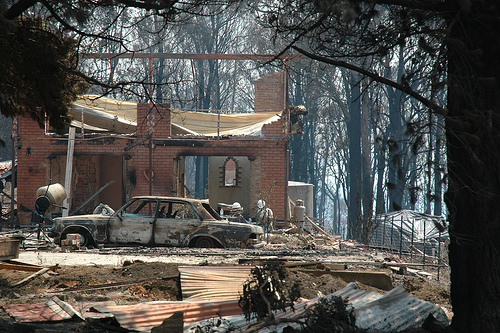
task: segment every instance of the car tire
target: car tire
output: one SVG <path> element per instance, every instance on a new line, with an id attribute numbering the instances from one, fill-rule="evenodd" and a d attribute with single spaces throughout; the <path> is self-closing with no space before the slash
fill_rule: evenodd
<path id="1" fill-rule="evenodd" d="M 208 237 L 201 237 L 197 239 L 195 243 L 195 247 L 200 248 L 214 248 L 215 246 L 214 240 L 212 238 Z"/>

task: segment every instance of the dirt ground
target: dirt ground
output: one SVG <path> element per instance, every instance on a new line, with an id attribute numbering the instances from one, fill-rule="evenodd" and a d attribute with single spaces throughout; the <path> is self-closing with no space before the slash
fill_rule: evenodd
<path id="1" fill-rule="evenodd" d="M 42 254 L 53 256 L 61 252 L 70 257 L 87 253 L 104 257 L 111 254 L 124 257 L 119 265 L 104 265 L 94 258 L 92 263 L 83 263 L 79 265 L 65 265 L 63 261 L 50 271 L 19 287 L 10 287 L 33 273 L 14 270 L 0 269 L 0 305 L 15 303 L 20 304 L 28 304 L 44 302 L 55 296 L 66 302 L 103 301 L 114 301 L 118 304 L 131 304 L 153 301 L 173 301 L 182 300 L 178 265 L 233 265 L 243 258 L 271 258 L 290 261 L 313 261 L 317 262 L 342 261 L 349 262 L 347 269 L 361 271 L 382 271 L 390 275 L 394 286 L 402 284 L 408 292 L 421 299 L 440 305 L 451 318 L 451 311 L 449 285 L 449 268 L 441 267 L 439 271 L 439 282 L 437 269 L 430 266 L 424 268 L 431 276 L 417 276 L 396 274 L 388 267 L 360 263 L 380 260 L 400 262 L 408 262 L 409 258 L 377 250 L 344 245 L 342 249 L 335 249 L 329 243 L 312 249 L 277 247 L 270 247 L 259 250 L 218 250 L 207 249 L 204 253 L 197 249 L 141 248 L 134 247 L 93 250 L 81 250 L 74 252 L 63 251 L 59 248 L 39 249 L 29 249 L 25 251 L 36 252 L 39 258 Z M 316 276 L 308 273 L 304 267 L 290 267 L 288 283 L 300 282 L 302 297 L 311 298 L 332 293 L 345 287 L 347 282 L 327 274 Z M 48 324 L 15 324 L 2 308 L 0 312 L 0 332 L 9 332 L 14 329 L 18 332 L 33 332 Z M 112 330 L 90 327 L 86 324 L 65 322 L 48 326 L 55 332 L 111 332 Z M 148 257 L 149 261 L 129 259 L 139 255 Z M 361 286 L 368 290 L 375 290 L 381 293 L 387 292 L 367 285 Z M 178 256 L 184 260 L 176 260 Z"/>

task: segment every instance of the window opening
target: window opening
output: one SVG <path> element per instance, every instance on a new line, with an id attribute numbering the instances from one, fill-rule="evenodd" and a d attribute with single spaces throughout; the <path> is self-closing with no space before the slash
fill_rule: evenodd
<path id="1" fill-rule="evenodd" d="M 224 186 L 229 187 L 236 187 L 238 184 L 238 180 L 237 175 L 238 177 L 237 168 L 237 163 L 233 157 L 228 157 L 225 162 L 223 170 L 224 170 Z"/>

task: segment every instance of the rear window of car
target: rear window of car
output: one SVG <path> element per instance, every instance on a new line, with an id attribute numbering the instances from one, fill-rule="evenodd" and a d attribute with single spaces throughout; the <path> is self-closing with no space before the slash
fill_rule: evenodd
<path id="1" fill-rule="evenodd" d="M 187 203 L 173 203 L 173 207 L 172 210 L 175 214 L 175 218 L 184 219 L 198 219 L 198 216 L 191 205 Z"/>

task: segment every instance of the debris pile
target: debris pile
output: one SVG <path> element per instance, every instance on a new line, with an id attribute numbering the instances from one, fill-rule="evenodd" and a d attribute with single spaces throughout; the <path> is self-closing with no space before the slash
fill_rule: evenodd
<path id="1" fill-rule="evenodd" d="M 5 281 L 0 290 L 2 298 L 2 308 L 11 325 L 31 325 L 35 327 L 52 327 L 56 324 L 68 327 L 72 325 L 108 325 L 147 332 L 157 327 L 182 323 L 184 331 L 202 325 L 222 314 L 224 320 L 233 325 L 248 325 L 238 304 L 238 298 L 252 267 L 261 267 L 267 262 L 277 263 L 288 271 L 287 284 L 298 283 L 302 292 L 301 304 L 305 305 L 318 298 L 337 293 L 341 294 L 354 292 L 352 288 L 356 285 L 356 293 L 370 295 L 370 303 L 377 294 L 377 299 L 390 298 L 391 293 L 399 299 L 408 298 L 407 292 L 412 292 L 411 302 L 426 301 L 424 308 L 434 308 L 434 303 L 443 305 L 443 297 L 449 297 L 449 290 L 429 288 L 436 277 L 431 266 L 432 276 L 419 275 L 411 276 L 412 269 L 420 266 L 413 265 L 397 255 L 369 250 L 354 246 L 345 246 L 346 250 L 322 249 L 309 250 L 280 247 L 249 251 L 245 250 L 145 248 L 124 248 L 93 250 L 92 253 L 102 252 L 101 257 L 105 258 L 118 253 L 149 253 L 156 258 L 172 258 L 182 253 L 184 258 L 201 257 L 205 262 L 197 267 L 158 262 L 123 261 L 121 266 L 100 265 L 96 258 L 90 265 L 53 267 L 42 272 L 43 266 L 34 265 L 31 272 L 0 270 L 0 281 Z M 90 254 L 90 250 L 67 250 L 60 252 L 45 252 L 55 258 L 58 254 L 68 257 Z M 56 315 L 61 315 L 57 307 L 64 308 L 70 317 L 52 322 Z M 13 286 L 24 277 L 39 273 L 24 285 Z M 365 307 L 365 302 L 357 304 L 352 297 L 350 302 L 358 312 Z M 35 313 L 45 313 L 49 319 L 41 321 Z M 223 257 L 233 264 L 213 263 Z M 437 314 L 432 311 L 434 317 L 441 320 L 444 312 Z M 42 251 L 37 251 L 37 257 L 43 262 Z M 175 316 L 171 321 L 164 322 L 169 316 Z M 349 284 L 351 282 L 351 291 L 344 290 Z M 363 261 L 358 253 L 366 254 Z M 285 233 L 282 237 L 296 237 Z M 449 298 L 444 305 L 449 309 Z M 397 266 L 405 269 L 395 272 Z M 426 319 L 423 313 L 419 318 Z"/>

